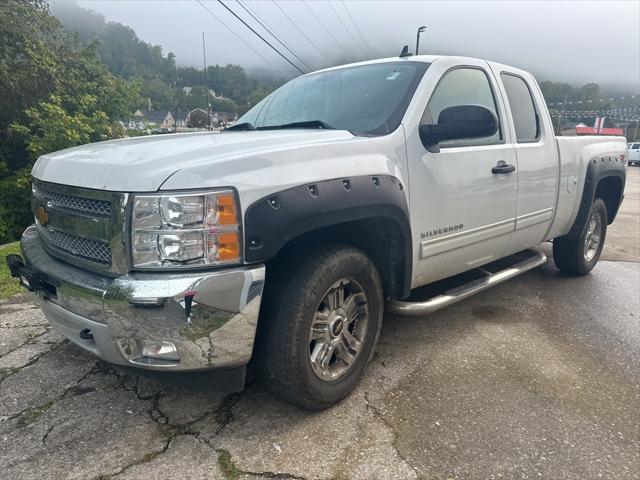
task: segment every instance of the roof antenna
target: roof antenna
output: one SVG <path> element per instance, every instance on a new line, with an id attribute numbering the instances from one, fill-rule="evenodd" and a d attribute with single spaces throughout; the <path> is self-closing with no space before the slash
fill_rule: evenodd
<path id="1" fill-rule="evenodd" d="M 402 50 L 399 56 L 400 58 L 412 56 L 413 54 L 409 52 L 408 47 L 408 45 L 405 45 Z"/>

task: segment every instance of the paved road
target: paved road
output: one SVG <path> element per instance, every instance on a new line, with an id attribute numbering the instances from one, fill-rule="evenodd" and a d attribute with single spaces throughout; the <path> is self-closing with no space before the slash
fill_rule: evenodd
<path id="1" fill-rule="evenodd" d="M 273 399 L 255 382 L 243 394 L 225 396 L 208 393 L 205 380 L 185 385 L 166 384 L 114 370 L 65 341 L 50 329 L 30 296 L 19 296 L 0 305 L 0 478 L 39 478 L 189 479 L 210 478 L 403 479 L 490 478 L 640 479 L 640 223 L 639 168 L 631 169 L 621 216 L 609 231 L 604 259 L 589 277 L 575 278 L 561 275 L 550 263 L 516 280 L 424 318 L 410 319 L 387 315 L 374 361 L 360 387 L 340 405 L 317 415 L 304 412 Z"/>

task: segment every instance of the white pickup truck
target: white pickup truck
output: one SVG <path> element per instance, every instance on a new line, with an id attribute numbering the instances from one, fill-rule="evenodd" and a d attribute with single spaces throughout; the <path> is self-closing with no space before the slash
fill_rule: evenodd
<path id="1" fill-rule="evenodd" d="M 555 138 L 547 108 L 535 79 L 527 72 L 488 61 L 463 57 L 405 56 L 336 67 L 298 77 L 275 91 L 224 132 L 168 135 L 101 142 L 41 156 L 33 169 L 33 210 L 36 223 L 25 231 L 21 242 L 23 255 L 7 258 L 12 272 L 27 288 L 37 292 L 49 322 L 72 341 L 110 363 L 151 370 L 218 372 L 225 389 L 242 389 L 250 359 L 272 392 L 307 409 L 323 409 L 337 402 L 356 386 L 373 354 L 385 310 L 397 314 L 422 315 L 452 303 L 546 262 L 546 256 L 531 248 L 552 239 L 554 260 L 559 269 L 575 274 L 588 274 L 600 257 L 608 225 L 614 220 L 623 196 L 626 172 L 626 144 L 622 137 Z"/>

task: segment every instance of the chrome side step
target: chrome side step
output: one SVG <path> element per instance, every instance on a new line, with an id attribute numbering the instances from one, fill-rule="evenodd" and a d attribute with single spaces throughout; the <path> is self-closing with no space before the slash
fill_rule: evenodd
<path id="1" fill-rule="evenodd" d="M 418 316 L 428 314 L 476 294 L 498 284 L 522 274 L 545 263 L 547 259 L 545 254 L 536 250 L 529 250 L 523 253 L 529 253 L 530 257 L 494 272 L 487 271 L 485 267 L 478 270 L 486 276 L 447 290 L 443 293 L 423 301 L 390 301 L 386 306 L 386 311 L 397 315 Z"/>

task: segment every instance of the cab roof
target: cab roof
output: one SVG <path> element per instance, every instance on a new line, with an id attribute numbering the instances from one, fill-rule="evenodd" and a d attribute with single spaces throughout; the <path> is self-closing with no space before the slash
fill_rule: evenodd
<path id="1" fill-rule="evenodd" d="M 385 63 L 406 61 L 411 62 L 433 63 L 440 59 L 448 59 L 457 61 L 463 64 L 469 60 L 486 62 L 498 70 L 508 70 L 515 73 L 527 74 L 527 72 L 518 68 L 483 59 L 471 57 L 459 56 L 428 55 L 411 56 L 399 57 L 400 56 L 368 60 L 346 64 L 330 67 L 307 73 L 307 75 L 350 67 Z"/>

